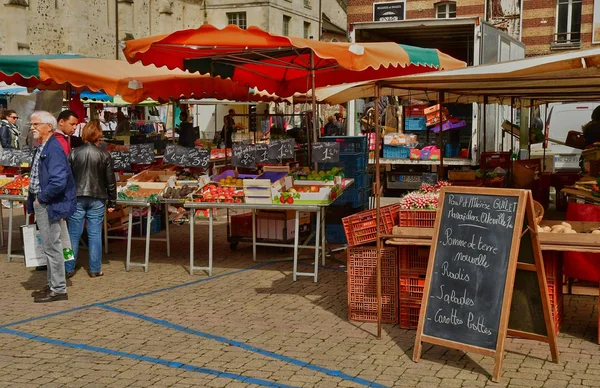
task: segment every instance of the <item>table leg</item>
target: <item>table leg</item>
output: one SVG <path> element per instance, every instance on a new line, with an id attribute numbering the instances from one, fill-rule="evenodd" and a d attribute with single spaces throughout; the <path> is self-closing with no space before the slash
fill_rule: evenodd
<path id="1" fill-rule="evenodd" d="M 4 242 L 5 244 L 4 237 L 4 230 L 3 211 L 3 206 L 1 202 L 0 203 L 0 246 L 4 247 Z M 26 219 L 28 218 L 26 213 Z"/>
<path id="2" fill-rule="evenodd" d="M 321 208 L 320 212 L 321 218 L 321 251 L 322 265 L 325 266 L 326 256 L 326 229 L 325 231 L 326 223 L 326 212 L 325 208 Z"/>
<path id="3" fill-rule="evenodd" d="M 170 222 L 169 221 L 168 204 L 164 204 L 165 208 L 165 212 L 166 230 L 166 235 L 167 253 L 167 257 L 170 257 L 170 225 L 169 227 Z"/>
<path id="4" fill-rule="evenodd" d="M 317 283 L 318 276 L 319 254 L 319 248 L 321 243 L 320 238 L 321 234 L 320 226 L 321 228 L 321 216 L 319 213 L 316 218 L 315 248 L 314 269 L 314 282 Z"/>
<path id="5" fill-rule="evenodd" d="M 104 250 L 105 254 L 108 254 L 108 232 L 107 213 L 105 208 L 105 213 L 103 221 L 104 235 Z"/>
<path id="6" fill-rule="evenodd" d="M 10 205 L 9 220 L 8 231 L 7 256 L 7 261 L 11 263 L 12 247 L 12 238 L 13 220 L 13 216 L 14 202 L 11 200 L 9 200 Z"/>
<path id="7" fill-rule="evenodd" d="M 189 212 L 190 234 L 190 267 L 189 272 L 190 270 L 190 275 L 193 275 L 194 263 L 194 231 L 195 213 L 195 209 L 189 209 L 188 212 Z"/>
<path id="8" fill-rule="evenodd" d="M 129 206 L 128 224 L 127 243 L 126 265 L 126 271 L 130 271 L 130 262 L 132 238 L 132 234 L 133 212 L 133 207 Z M 141 229 L 141 225 L 140 223 L 140 227 Z"/>
<path id="9" fill-rule="evenodd" d="M 256 213 L 255 209 L 252 209 L 252 241 L 253 257 L 253 261 L 256 262 L 256 217 Z"/>
<path id="10" fill-rule="evenodd" d="M 213 209 L 209 209 L 209 276 L 212 276 L 213 268 Z"/>
<path id="11" fill-rule="evenodd" d="M 293 269 L 293 281 L 297 280 L 298 259 L 299 231 L 299 212 L 297 209 L 295 212 L 295 223 L 294 242 L 294 246 Z M 317 245 L 318 243 L 318 237 L 317 239 Z"/>
<path id="12" fill-rule="evenodd" d="M 145 260 L 144 268 L 144 272 L 148 272 L 149 262 L 150 239 L 151 235 L 151 226 L 152 218 L 151 214 L 152 214 L 151 206 L 152 205 L 148 206 L 147 219 L 146 239 Z M 141 225 L 140 224 L 140 229 L 142 229 Z"/>

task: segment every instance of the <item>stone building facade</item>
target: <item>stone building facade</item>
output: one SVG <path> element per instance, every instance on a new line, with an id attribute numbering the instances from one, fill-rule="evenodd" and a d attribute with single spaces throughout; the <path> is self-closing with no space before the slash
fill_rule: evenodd
<path id="1" fill-rule="evenodd" d="M 600 0 L 458 0 L 454 1 L 438 0 L 348 0 L 348 23 L 350 31 L 353 23 L 366 22 L 374 22 L 374 9 L 388 3 L 402 10 L 404 20 L 456 17 L 477 17 L 487 21 L 526 44 L 526 52 L 528 56 L 546 54 L 562 50 L 569 50 L 593 47 L 593 20 L 594 8 L 597 8 L 597 19 L 600 20 Z M 596 41 L 600 41 L 600 28 L 597 28 Z"/>
<path id="2" fill-rule="evenodd" d="M 198 27 L 205 22 L 220 27 L 233 23 L 245 27 L 254 25 L 273 33 L 318 39 L 320 21 L 327 19 L 329 23 L 339 27 L 338 40 L 345 39 L 346 18 L 345 1 L 339 0 L 0 0 L 0 55 L 15 54 L 49 54 L 69 52 L 103 58 L 122 57 L 117 46 L 118 42 L 123 40 L 167 33 L 182 29 Z M 318 18 L 321 10 L 323 18 Z"/>

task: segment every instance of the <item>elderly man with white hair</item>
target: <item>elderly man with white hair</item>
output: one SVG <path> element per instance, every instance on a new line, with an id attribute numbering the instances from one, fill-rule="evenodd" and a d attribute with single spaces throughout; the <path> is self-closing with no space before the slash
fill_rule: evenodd
<path id="1" fill-rule="evenodd" d="M 68 299 L 66 284 L 63 245 L 61 241 L 61 220 L 70 217 L 76 210 L 76 189 L 74 179 L 65 153 L 60 143 L 53 134 L 58 122 L 50 112 L 38 111 L 32 114 L 30 120 L 30 129 L 34 138 L 39 144 L 34 154 L 31 169 L 28 202 L 28 213 L 35 213 L 37 225 L 41 236 L 44 253 L 47 259 L 47 287 L 33 292 L 34 302 L 42 303 Z"/>

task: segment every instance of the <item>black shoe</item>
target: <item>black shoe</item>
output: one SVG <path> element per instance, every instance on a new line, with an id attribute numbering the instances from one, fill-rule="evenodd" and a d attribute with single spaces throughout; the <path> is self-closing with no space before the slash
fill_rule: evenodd
<path id="1" fill-rule="evenodd" d="M 53 291 L 48 291 L 44 296 L 36 297 L 34 300 L 35 303 L 44 303 L 63 300 L 68 300 L 68 296 L 67 293 L 57 293 Z"/>
<path id="2" fill-rule="evenodd" d="M 45 265 L 43 266 L 38 266 L 34 269 L 37 271 L 45 271 L 47 270 L 47 266 Z"/>
<path id="3" fill-rule="evenodd" d="M 75 271 L 71 271 L 73 272 L 67 272 L 65 276 L 66 276 L 67 280 L 69 278 L 71 278 L 75 275 Z"/>
<path id="4" fill-rule="evenodd" d="M 39 290 L 34 291 L 31 293 L 31 297 L 37 298 L 43 296 L 44 296 L 50 291 L 50 287 L 49 286 L 45 286 L 45 287 Z"/>

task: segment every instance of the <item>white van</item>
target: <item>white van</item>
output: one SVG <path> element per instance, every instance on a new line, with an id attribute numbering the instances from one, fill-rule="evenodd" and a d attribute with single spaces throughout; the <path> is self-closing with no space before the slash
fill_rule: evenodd
<path id="1" fill-rule="evenodd" d="M 581 103 L 556 103 L 548 104 L 548 112 L 546 116 L 546 123 L 548 134 L 548 138 L 563 142 L 566 140 L 568 132 L 573 130 L 581 132 L 583 126 L 591 120 L 591 115 L 594 109 L 600 105 L 600 102 L 583 102 Z M 554 167 L 557 171 L 580 170 L 579 161 L 581 150 L 577 149 L 561 144 L 549 141 L 546 151 L 546 155 L 554 155 Z M 531 146 L 532 158 L 543 153 L 542 144 L 536 144 Z M 542 120 L 543 120 L 545 107 L 540 108 Z"/>

